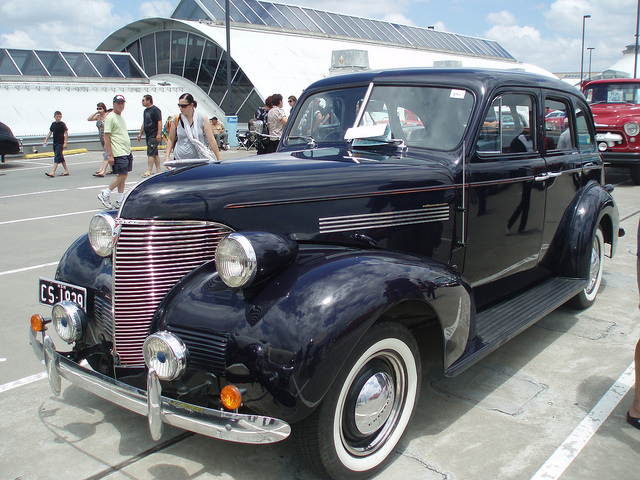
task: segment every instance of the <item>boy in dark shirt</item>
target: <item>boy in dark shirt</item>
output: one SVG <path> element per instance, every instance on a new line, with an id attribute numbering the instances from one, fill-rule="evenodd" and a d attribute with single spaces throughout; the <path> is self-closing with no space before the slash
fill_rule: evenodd
<path id="1" fill-rule="evenodd" d="M 55 177 L 56 170 L 59 164 L 63 165 L 65 172 L 60 175 L 63 176 L 69 176 L 69 171 L 66 162 L 63 156 L 63 149 L 67 147 L 68 131 L 66 124 L 61 121 L 62 117 L 62 113 L 58 110 L 54 114 L 55 121 L 51 124 L 49 133 L 47 135 L 42 146 L 46 146 L 48 140 L 53 133 L 53 142 L 54 162 L 53 171 L 44 173 L 49 177 Z"/>

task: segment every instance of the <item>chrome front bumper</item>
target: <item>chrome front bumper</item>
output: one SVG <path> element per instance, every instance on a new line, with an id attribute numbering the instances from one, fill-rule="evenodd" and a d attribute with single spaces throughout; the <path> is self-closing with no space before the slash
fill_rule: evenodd
<path id="1" fill-rule="evenodd" d="M 61 377 L 78 386 L 94 394 L 131 411 L 148 417 L 151 435 L 154 440 L 158 440 L 162 434 L 163 424 L 167 424 L 208 436 L 228 441 L 253 444 L 278 442 L 290 436 L 291 428 L 286 422 L 270 417 L 236 413 L 212 409 L 182 402 L 162 396 L 160 381 L 153 370 L 149 371 L 147 378 L 147 392 L 81 366 L 57 352 L 50 336 L 44 333 L 41 343 L 37 334 L 30 328 L 29 340 L 37 357 L 45 362 L 50 384 L 54 394 L 58 396 L 61 391 Z"/>

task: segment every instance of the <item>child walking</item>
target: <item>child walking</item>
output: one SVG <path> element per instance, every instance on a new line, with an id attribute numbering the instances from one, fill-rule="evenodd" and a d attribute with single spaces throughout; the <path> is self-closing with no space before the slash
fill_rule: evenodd
<path id="1" fill-rule="evenodd" d="M 57 169 L 59 164 L 63 165 L 65 172 L 60 175 L 63 176 L 69 176 L 69 171 L 63 155 L 63 150 L 67 147 L 68 131 L 66 124 L 62 120 L 62 114 L 59 110 L 54 113 L 55 121 L 51 124 L 49 133 L 47 135 L 42 146 L 46 146 L 48 140 L 53 133 L 53 143 L 54 161 L 53 170 L 50 172 L 45 172 L 45 175 L 53 178 Z"/>

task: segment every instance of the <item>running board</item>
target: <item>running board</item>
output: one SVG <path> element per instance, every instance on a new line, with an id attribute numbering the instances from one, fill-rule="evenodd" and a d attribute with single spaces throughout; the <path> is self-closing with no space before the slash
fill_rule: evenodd
<path id="1" fill-rule="evenodd" d="M 464 354 L 445 371 L 445 375 L 449 377 L 457 375 L 462 372 L 545 316 L 576 295 L 588 285 L 587 279 L 558 278 L 554 277 L 532 288 L 517 296 L 476 314 L 476 336 Z"/>

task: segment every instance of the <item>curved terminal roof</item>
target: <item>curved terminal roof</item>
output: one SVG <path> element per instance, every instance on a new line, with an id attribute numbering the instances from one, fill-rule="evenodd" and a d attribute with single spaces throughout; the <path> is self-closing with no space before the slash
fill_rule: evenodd
<path id="1" fill-rule="evenodd" d="M 501 56 L 502 48 L 494 48 L 495 55 L 469 52 L 470 47 L 453 51 L 453 47 L 436 49 L 400 42 L 390 43 L 379 39 L 347 37 L 323 32 L 269 26 L 244 22 L 233 22 L 230 26 L 232 93 L 232 109 L 228 108 L 226 64 L 226 30 L 224 21 L 218 20 L 212 13 L 214 0 L 183 0 L 173 15 L 195 18 L 205 16 L 205 19 L 189 20 L 158 18 L 146 18 L 127 25 L 110 35 L 97 49 L 106 51 L 123 50 L 129 52 L 143 68 L 149 77 L 162 74 L 182 75 L 195 84 L 191 92 L 197 99 L 207 95 L 224 110 L 238 116 L 240 124 L 247 122 L 266 97 L 274 93 L 281 93 L 285 98 L 290 95 L 298 96 L 307 85 L 330 74 L 332 58 L 336 52 L 364 52 L 368 60 L 367 68 L 376 69 L 445 66 L 524 70 L 550 75 L 545 69 L 517 62 L 508 54 Z M 233 0 L 236 12 L 241 1 L 246 5 L 268 5 L 254 0 Z M 472 39 L 488 48 L 496 43 Z M 452 41 L 460 36 L 447 34 Z M 347 16 L 355 22 L 361 19 Z M 439 33 L 426 29 L 420 29 L 426 32 Z M 376 22 L 382 26 L 389 22 Z M 303 9 L 312 13 L 319 11 Z M 210 9 L 204 10 L 205 3 Z M 340 67 L 332 72 L 340 72 Z"/>
<path id="2" fill-rule="evenodd" d="M 94 52 L 74 52 L 39 50 L 0 49 L 0 120 L 11 125 L 15 133 L 20 136 L 45 135 L 55 110 L 61 110 L 72 134 L 95 132 L 95 126 L 85 120 L 97 101 L 109 102 L 116 93 L 123 93 L 129 102 L 125 114 L 130 129 L 137 129 L 143 111 L 138 98 L 149 92 L 165 116 L 173 114 L 177 97 L 184 92 L 192 92 L 204 114 L 221 117 L 225 112 L 236 115 L 240 124 L 248 122 L 267 96 L 276 93 L 298 96 L 311 83 L 328 76 L 354 71 L 420 67 L 474 67 L 531 71 L 551 75 L 543 69 L 518 62 L 496 42 L 439 31 L 259 0 L 230 0 L 231 92 L 227 91 L 226 37 L 224 0 L 182 0 L 169 18 L 145 18 L 126 25 L 108 36 Z"/>
<path id="3" fill-rule="evenodd" d="M 388 44 L 406 45 L 425 48 L 429 50 L 516 60 L 496 42 L 462 35 L 384 21 L 333 13 L 310 8 L 256 0 L 230 0 L 230 21 L 264 27 L 303 32 L 309 35 L 322 35 Z M 175 19 L 225 21 L 225 0 L 182 0 L 173 13 L 171 17 Z"/>

